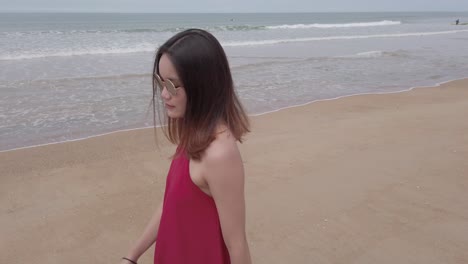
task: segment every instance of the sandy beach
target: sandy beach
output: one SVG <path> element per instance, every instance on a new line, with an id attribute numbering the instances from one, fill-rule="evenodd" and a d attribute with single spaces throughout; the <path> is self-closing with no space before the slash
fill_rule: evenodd
<path id="1" fill-rule="evenodd" d="M 429 88 L 419 88 L 406 92 L 377 95 L 361 95 L 319 102 L 252 117 L 252 131 L 241 148 L 246 170 L 247 228 L 253 261 L 257 264 L 286 263 L 435 263 L 468 263 L 468 131 L 468 78 Z M 174 147 L 167 144 L 162 133 L 158 133 L 160 147 L 156 148 L 152 129 L 140 129 L 71 142 L 24 149 L 0 153 L 0 263 L 33 263 L 37 264 L 74 263 L 117 263 L 140 234 L 163 195 L 166 174 Z M 139 264 L 152 263 L 153 247 L 139 260 Z"/>

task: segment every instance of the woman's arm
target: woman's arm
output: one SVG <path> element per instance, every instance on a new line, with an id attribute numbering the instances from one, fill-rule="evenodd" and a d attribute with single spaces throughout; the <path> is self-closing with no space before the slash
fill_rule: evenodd
<path id="1" fill-rule="evenodd" d="M 229 252 L 232 264 L 251 264 L 251 259 L 249 249 L 246 237 L 245 224 L 245 209 L 244 186 L 244 172 L 243 163 L 236 142 L 216 142 L 216 139 L 206 151 L 206 155 L 203 159 L 203 174 L 209 187 L 210 192 L 216 204 L 220 220 L 223 237 L 226 245 Z"/>
<path id="2" fill-rule="evenodd" d="M 157 209 L 150 220 L 141 236 L 125 257 L 130 259 L 136 262 L 147 249 L 155 242 L 157 235 L 162 212 L 163 202 L 161 202 Z M 122 263 L 131 263 L 123 259 L 122 259 Z"/>

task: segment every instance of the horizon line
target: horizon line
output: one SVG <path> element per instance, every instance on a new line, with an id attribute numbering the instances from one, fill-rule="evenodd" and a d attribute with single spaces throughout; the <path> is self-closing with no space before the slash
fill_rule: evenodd
<path id="1" fill-rule="evenodd" d="M 83 13 L 96 14 L 279 14 L 292 13 L 290 14 L 307 13 L 425 13 L 429 12 L 436 13 L 467 13 L 468 10 L 461 11 L 449 10 L 443 11 L 437 10 L 422 10 L 388 11 L 257 11 L 253 12 L 249 11 L 245 12 L 243 11 L 229 12 L 225 11 L 207 12 L 200 12 L 196 11 L 190 12 L 156 12 L 134 11 L 105 11 L 101 10 L 95 11 L 89 11 L 55 10 L 10 10 L 6 11 L 4 10 L 0 10 L 0 13 L 64 13 L 85 14 Z"/>

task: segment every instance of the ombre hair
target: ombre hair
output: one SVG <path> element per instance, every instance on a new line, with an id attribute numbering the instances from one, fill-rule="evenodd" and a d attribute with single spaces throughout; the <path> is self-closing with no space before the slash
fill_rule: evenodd
<path id="1" fill-rule="evenodd" d="M 206 31 L 198 29 L 189 29 L 175 35 L 168 40 L 158 49 L 154 63 L 153 72 L 159 75 L 159 62 L 163 54 L 166 54 L 174 66 L 186 92 L 187 98 L 186 111 L 183 118 L 171 118 L 161 111 L 156 111 L 155 102 L 160 100 L 155 100 L 156 96 L 160 96 L 153 74 L 153 96 L 152 101 L 155 126 L 157 113 L 161 124 L 166 124 L 161 128 L 170 142 L 179 145 L 179 149 L 184 149 L 191 159 L 200 160 L 205 150 L 216 137 L 216 126 L 221 122 L 225 124 L 239 142 L 242 142 L 244 135 L 249 132 L 249 119 L 235 92 L 229 64 L 223 48 L 215 37 Z"/>

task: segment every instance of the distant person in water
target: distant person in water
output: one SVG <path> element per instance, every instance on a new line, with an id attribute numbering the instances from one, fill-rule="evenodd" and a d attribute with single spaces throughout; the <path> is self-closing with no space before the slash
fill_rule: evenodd
<path id="1" fill-rule="evenodd" d="M 456 25 L 459 25 L 459 19 L 456 20 Z"/>

